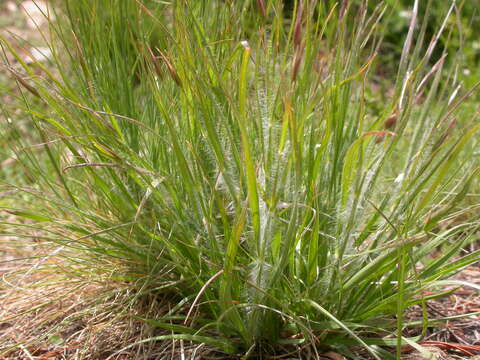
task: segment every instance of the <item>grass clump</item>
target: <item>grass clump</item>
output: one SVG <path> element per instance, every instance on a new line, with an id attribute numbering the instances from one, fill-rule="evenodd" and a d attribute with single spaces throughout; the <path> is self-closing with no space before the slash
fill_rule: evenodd
<path id="1" fill-rule="evenodd" d="M 404 309 L 428 301 L 425 292 L 441 288 L 444 279 L 478 259 L 478 252 L 454 258 L 475 233 L 476 221 L 455 221 L 470 209 L 456 209 L 478 172 L 473 161 L 462 161 L 469 155 L 466 145 L 479 129 L 474 113 L 462 128 L 455 123 L 455 113 L 473 90 L 457 90 L 455 71 L 443 68 L 446 53 L 433 67 L 428 64 L 438 38 L 426 39 L 416 3 L 390 98 L 376 112 L 367 106 L 365 94 L 370 85 L 383 35 L 376 30 L 384 10 L 381 5 L 369 13 L 363 5 L 353 11 L 347 5 L 328 7 L 317 1 L 297 1 L 291 14 L 285 12 L 278 1 L 235 2 L 231 1 L 167 2 L 127 0 L 67 1 L 64 13 L 69 23 L 52 24 L 52 32 L 59 43 L 51 42 L 56 75 L 40 64 L 27 65 L 6 42 L 5 48 L 16 55 L 22 69 L 12 69 L 20 85 L 43 103 L 41 107 L 24 106 L 42 142 L 43 156 L 20 138 L 10 146 L 32 180 L 29 184 L 7 184 L 20 191 L 14 208 L 8 207 L 9 213 L 26 218 L 43 231 L 46 239 L 78 253 L 68 258 L 83 271 L 109 273 L 113 281 L 130 282 L 138 291 L 136 296 L 173 294 L 179 302 L 165 317 L 144 320 L 174 333 L 149 340 L 178 339 L 207 343 L 225 352 L 250 356 L 277 353 L 280 345 L 310 346 L 316 354 L 325 346 L 349 355 L 351 345 L 361 345 L 377 359 L 395 357 L 382 346 L 397 346 L 397 359 L 403 345 L 420 339 L 402 337 Z M 434 259 L 431 252 L 442 245 L 445 250 Z"/>

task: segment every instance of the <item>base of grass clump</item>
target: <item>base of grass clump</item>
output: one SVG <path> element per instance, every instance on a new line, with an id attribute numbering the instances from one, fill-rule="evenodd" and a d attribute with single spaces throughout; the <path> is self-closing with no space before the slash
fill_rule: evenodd
<path id="1" fill-rule="evenodd" d="M 19 247 L 19 240 L 2 241 L 2 252 L 0 276 L 4 279 L 0 292 L 1 305 L 0 310 L 0 355 L 2 359 L 66 359 L 70 360 L 89 359 L 212 359 L 243 359 L 246 353 L 226 354 L 211 346 L 186 340 L 154 340 L 172 334 L 168 331 L 159 329 L 139 318 L 163 318 L 178 302 L 165 296 L 141 298 L 131 302 L 138 292 L 125 283 L 105 280 L 92 282 L 87 279 L 93 275 L 85 271 L 85 278 L 71 278 L 67 281 L 64 274 L 59 273 L 58 266 L 70 266 L 67 259 L 57 256 L 44 257 L 49 248 L 26 250 L 33 241 L 28 239 Z M 432 324 L 427 330 L 421 344 L 433 359 L 444 360 L 470 359 L 480 352 L 477 335 L 480 328 L 480 297 L 477 290 L 466 287 L 449 287 L 452 291 L 449 295 L 426 303 L 427 312 Z M 328 360 L 347 359 L 342 355 L 325 345 L 304 343 L 295 345 L 300 339 L 297 335 L 283 336 L 284 344 L 273 348 L 267 343 L 250 350 L 250 359 L 307 359 L 318 358 Z M 467 268 L 454 278 L 479 285 L 480 269 L 479 265 Z M 406 309 L 405 318 L 407 322 L 421 324 L 423 316 L 421 305 Z M 430 359 L 407 344 L 402 350 L 402 360 Z M 373 359 L 365 350 L 354 346 L 350 348 L 351 359 Z M 423 331 L 418 325 L 407 328 L 403 333 L 407 337 L 417 336 Z M 185 303 L 183 310 L 187 313 L 191 304 Z M 387 351 L 393 353 L 394 347 L 383 347 Z M 436 322 L 432 319 L 449 319 Z"/>

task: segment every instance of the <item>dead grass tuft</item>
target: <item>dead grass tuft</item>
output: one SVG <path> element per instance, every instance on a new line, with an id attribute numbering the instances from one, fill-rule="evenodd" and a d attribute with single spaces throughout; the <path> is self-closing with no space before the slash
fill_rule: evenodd
<path id="1" fill-rule="evenodd" d="M 155 306 L 142 306 L 142 301 L 136 301 L 132 304 L 132 290 L 128 285 L 106 279 L 94 282 L 87 277 L 70 277 L 71 272 L 62 271 L 71 265 L 61 252 L 51 257 L 53 246 L 30 239 L 26 240 L 11 237 L 0 239 L 0 274 L 1 278 L 0 289 L 0 359 L 153 359 L 168 355 L 168 358 L 175 358 L 177 353 L 190 354 L 210 351 L 202 347 L 171 341 L 145 343 L 123 351 L 121 350 L 138 341 L 162 334 L 144 322 L 133 319 L 132 315 L 149 318 L 158 318 L 169 309 L 168 300 L 155 300 Z"/>

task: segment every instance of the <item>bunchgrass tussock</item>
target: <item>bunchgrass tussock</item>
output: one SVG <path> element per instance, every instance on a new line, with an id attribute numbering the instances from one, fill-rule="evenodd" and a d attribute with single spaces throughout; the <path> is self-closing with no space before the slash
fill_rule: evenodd
<path id="1" fill-rule="evenodd" d="M 456 67 L 444 66 L 449 54 L 431 58 L 439 37 L 451 29 L 441 27 L 431 40 L 424 35 L 429 12 L 419 13 L 416 0 L 402 54 L 387 101 L 372 108 L 366 98 L 373 88 L 376 66 L 381 63 L 384 5 L 372 9 L 343 2 L 330 7 L 324 1 L 298 0 L 288 12 L 281 1 L 228 1 L 68 0 L 59 11 L 52 6 L 51 41 L 53 71 L 40 63 L 26 64 L 11 44 L 2 41 L 3 50 L 16 56 L 18 65 L 7 65 L 21 89 L 34 95 L 40 104 L 24 103 L 41 148 L 20 137 L 10 146 L 29 179 L 26 183 L 8 184 L 19 190 L 9 213 L 25 218 L 59 244 L 84 271 L 109 273 L 112 281 L 128 282 L 143 295 L 174 296 L 179 302 L 163 317 L 144 320 L 170 333 L 143 341 L 175 339 L 201 342 L 228 353 L 256 356 L 275 354 L 288 347 L 310 348 L 314 355 L 329 347 L 349 356 L 351 345 L 361 346 L 377 359 L 400 358 L 402 346 L 421 339 L 404 337 L 404 310 L 413 305 L 422 305 L 442 292 L 444 279 L 479 259 L 478 251 L 464 255 L 459 251 L 472 240 L 479 223 L 463 215 L 472 208 L 457 209 L 479 171 L 468 157 L 468 144 L 480 128 L 473 112 L 459 126 L 455 121 L 458 110 L 475 89 L 457 88 Z M 442 247 L 441 255 L 431 257 L 433 249 Z M 386 350 L 396 345 L 397 355 Z"/>

